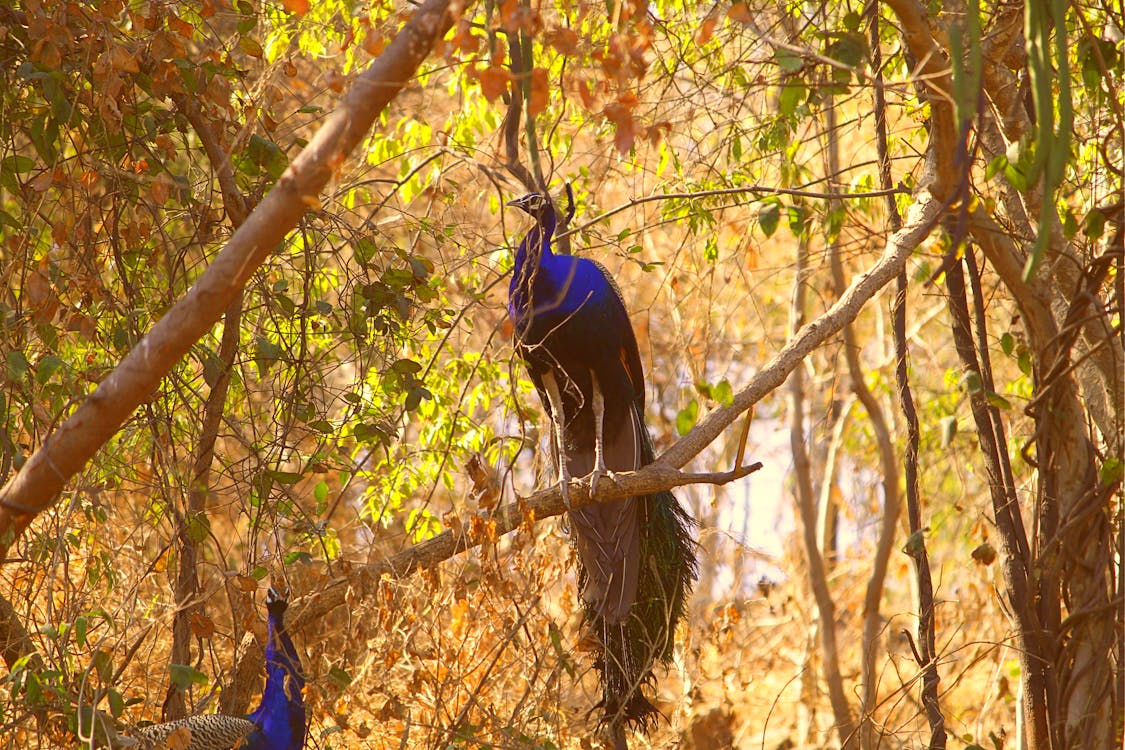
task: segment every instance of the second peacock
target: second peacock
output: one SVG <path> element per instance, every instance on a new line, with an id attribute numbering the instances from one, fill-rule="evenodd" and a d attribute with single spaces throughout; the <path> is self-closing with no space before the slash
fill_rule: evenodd
<path id="1" fill-rule="evenodd" d="M 265 649 L 266 682 L 261 701 L 257 709 L 245 717 L 212 714 L 192 716 L 175 721 L 144 727 L 135 733 L 132 744 L 144 750 L 157 750 L 174 747 L 190 750 L 227 750 L 234 747 L 243 750 L 300 750 L 304 747 L 307 729 L 303 693 L 305 683 L 298 654 L 284 624 L 284 614 L 288 606 L 287 600 L 272 586 L 266 597 L 268 634 Z"/>
<path id="2" fill-rule="evenodd" d="M 510 288 L 508 311 L 514 326 L 517 348 L 552 422 L 552 447 L 564 498 L 569 477 L 591 475 L 591 495 L 607 472 L 636 470 L 654 461 L 654 449 L 644 420 L 645 386 L 637 343 L 620 290 L 603 266 L 589 259 L 553 253 L 552 242 L 558 220 L 550 196 L 533 192 L 508 204 L 527 212 L 535 221 L 517 250 Z M 626 746 L 624 727 L 648 730 L 658 711 L 641 689 L 654 681 L 652 669 L 657 659 L 666 664 L 672 656 L 676 623 L 682 618 L 697 564 L 691 532 L 692 520 L 669 491 L 574 508 L 569 515 L 580 564 L 579 579 L 587 624 L 599 644 L 595 666 L 601 676 L 603 716 L 618 749 Z"/>

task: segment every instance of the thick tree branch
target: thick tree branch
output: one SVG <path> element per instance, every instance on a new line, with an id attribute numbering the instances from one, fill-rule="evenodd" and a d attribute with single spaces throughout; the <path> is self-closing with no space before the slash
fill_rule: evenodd
<path id="1" fill-rule="evenodd" d="M 382 54 L 354 82 L 338 108 L 224 248 L 187 294 L 168 312 L 62 425 L 50 436 L 0 492 L 0 557 L 39 513 L 51 506 L 67 483 L 149 395 L 161 379 L 216 322 L 252 274 L 308 209 L 319 204 L 318 195 L 369 129 L 377 116 L 409 81 L 436 41 L 449 29 L 461 6 L 449 0 L 426 0 Z"/>
<path id="2" fill-rule="evenodd" d="M 471 514 L 459 518 L 455 528 L 378 562 L 366 565 L 330 582 L 319 591 L 303 597 L 292 605 L 291 627 L 298 630 L 304 622 L 314 622 L 353 596 L 365 596 L 371 594 L 379 580 L 385 576 L 396 579 L 409 577 L 421 569 L 430 569 L 460 553 L 485 544 L 494 543 L 503 535 L 546 518 L 560 515 L 568 509 L 556 484 L 496 509 L 493 513 Z M 690 473 L 653 463 L 635 472 L 625 472 L 604 476 L 599 480 L 597 498 L 590 498 L 588 481 L 574 478 L 568 485 L 570 509 L 627 497 L 648 494 L 689 484 L 723 485 L 749 475 L 762 467 L 759 462 L 716 473 Z"/>
<path id="3" fill-rule="evenodd" d="M 934 176 L 930 189 L 940 200 L 949 201 L 954 197 L 954 191 L 961 181 L 960 169 L 954 156 L 958 151 L 957 146 L 960 129 L 956 125 L 950 63 L 945 51 L 935 40 L 930 27 L 930 13 L 919 0 L 883 0 L 895 14 L 901 23 L 903 37 L 911 54 L 918 63 L 916 75 L 926 91 L 931 113 L 929 133 L 928 167 L 933 170 Z"/>

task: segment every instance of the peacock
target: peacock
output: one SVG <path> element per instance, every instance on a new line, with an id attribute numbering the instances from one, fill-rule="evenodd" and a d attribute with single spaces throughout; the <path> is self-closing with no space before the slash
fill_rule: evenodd
<path id="1" fill-rule="evenodd" d="M 614 471 L 632 471 L 654 462 L 654 449 L 645 422 L 645 383 L 636 338 L 619 288 L 602 264 L 585 258 L 554 254 L 552 244 L 557 218 L 550 196 L 533 192 L 509 203 L 530 215 L 535 221 L 517 250 L 509 292 L 508 312 L 514 326 L 516 346 L 552 422 L 552 448 L 564 500 L 570 508 L 565 486 L 571 476 L 590 476 L 590 491 L 593 496 L 600 478 Z M 672 658 L 676 624 L 682 619 L 697 567 L 692 518 L 669 491 L 570 509 L 569 520 L 579 563 L 579 582 L 587 627 L 598 643 L 595 664 L 603 688 L 599 707 L 617 748 L 626 748 L 625 727 L 647 731 L 659 713 L 642 689 L 654 682 L 653 667 L 657 659 L 666 665 Z"/>
<path id="2" fill-rule="evenodd" d="M 303 693 L 305 684 L 299 657 L 282 619 L 289 602 L 272 586 L 266 596 L 268 637 L 265 649 L 265 659 L 267 674 L 265 687 L 259 707 L 246 717 L 213 714 L 195 716 L 141 728 L 133 734 L 134 745 L 145 750 L 162 750 L 169 747 L 178 750 L 228 750 L 233 747 L 248 750 L 299 750 L 304 747 L 307 729 Z"/>

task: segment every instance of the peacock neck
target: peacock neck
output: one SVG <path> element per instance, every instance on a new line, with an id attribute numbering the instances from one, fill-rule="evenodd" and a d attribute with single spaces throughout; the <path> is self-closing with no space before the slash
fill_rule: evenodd
<path id="1" fill-rule="evenodd" d="M 537 281 L 543 283 L 539 276 L 541 269 L 549 268 L 555 257 L 551 244 L 556 225 L 556 217 L 552 206 L 548 203 L 538 216 L 517 250 L 511 286 L 511 295 L 517 308 L 524 308 L 532 295 L 532 290 Z"/>

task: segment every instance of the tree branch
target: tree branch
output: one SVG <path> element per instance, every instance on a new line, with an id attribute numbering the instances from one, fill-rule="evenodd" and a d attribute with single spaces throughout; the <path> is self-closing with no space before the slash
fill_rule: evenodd
<path id="1" fill-rule="evenodd" d="M 494 543 L 503 535 L 536 521 L 560 515 L 568 510 L 558 485 L 554 485 L 501 507 L 490 513 L 464 515 L 456 520 L 454 528 L 378 562 L 366 565 L 328 583 L 320 590 L 296 601 L 291 607 L 294 612 L 291 627 L 297 630 L 303 623 L 316 621 L 354 595 L 365 596 L 371 594 L 379 580 L 385 576 L 396 579 L 407 578 L 419 570 L 432 568 L 460 553 L 485 544 Z M 588 481 L 576 478 L 567 485 L 570 510 L 627 497 L 650 494 L 693 483 L 723 485 L 747 476 L 761 468 L 761 462 L 736 467 L 727 472 L 709 473 L 684 472 L 658 464 L 651 464 L 638 471 L 604 475 L 598 482 L 597 496 L 591 499 Z"/>
<path id="2" fill-rule="evenodd" d="M 656 459 L 657 464 L 675 468 L 683 467 L 716 439 L 730 424 L 767 394 L 781 385 L 792 370 L 812 351 L 856 318 L 860 309 L 905 266 L 906 259 L 928 234 L 943 211 L 943 205 L 931 193 L 923 192 L 911 208 L 904 228 L 889 237 L 883 255 L 871 269 L 857 277 L 846 291 L 829 310 L 799 330 L 792 340 L 765 365 L 749 383 L 735 394 L 730 405 L 711 412 L 687 435 Z"/>

